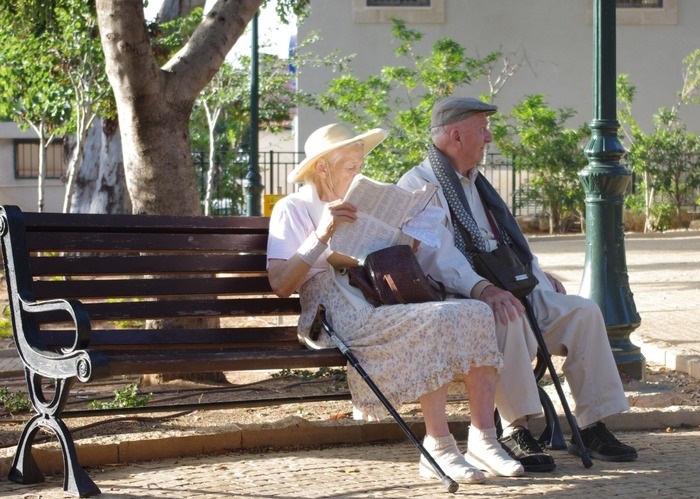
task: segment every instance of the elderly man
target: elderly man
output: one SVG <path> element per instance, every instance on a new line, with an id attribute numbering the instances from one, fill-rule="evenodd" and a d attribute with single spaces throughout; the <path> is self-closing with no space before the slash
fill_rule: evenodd
<path id="1" fill-rule="evenodd" d="M 601 419 L 629 408 L 609 344 L 603 317 L 596 303 L 584 298 L 566 294 L 562 283 L 541 269 L 525 238 L 504 202 L 477 168 L 492 137 L 487 119 L 497 108 L 473 98 L 449 97 L 436 101 L 431 114 L 431 145 L 426 159 L 403 176 L 398 184 L 413 191 L 429 183 L 439 184 L 440 188 L 434 201 L 444 212 L 444 226 L 440 227 L 441 244 L 437 248 L 421 245 L 417 255 L 425 272 L 443 283 L 449 292 L 484 301 L 493 310 L 499 347 L 504 356 L 504 368 L 497 383 L 496 402 L 504 429 L 500 444 L 529 471 L 550 471 L 556 467 L 553 458 L 543 450 L 528 429 L 528 419 L 542 412 L 531 363 L 538 349 L 521 301 L 510 293 L 495 286 L 474 271 L 471 262 L 472 251 L 492 251 L 500 244 L 510 244 L 522 261 L 532 263 L 533 272 L 540 282 L 529 297 L 550 354 L 567 356 L 563 371 L 572 393 L 583 442 L 593 458 L 609 461 L 629 461 L 637 458 L 637 450 L 620 442 L 607 430 Z M 581 454 L 573 439 L 568 446 L 569 453 Z"/>

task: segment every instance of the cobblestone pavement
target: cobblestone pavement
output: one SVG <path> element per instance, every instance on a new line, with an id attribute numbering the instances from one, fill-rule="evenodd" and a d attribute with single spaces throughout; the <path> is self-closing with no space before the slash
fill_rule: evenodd
<path id="1" fill-rule="evenodd" d="M 418 452 L 409 442 L 384 445 L 343 447 L 289 452 L 238 453 L 183 459 L 170 459 L 119 466 L 106 466 L 88 470 L 102 489 L 102 499 L 155 498 L 282 498 L 286 499 L 325 498 L 426 498 L 451 497 L 439 481 L 421 478 L 417 472 Z M 620 434 L 623 440 L 638 448 L 641 458 L 631 463 L 607 463 L 595 460 L 592 468 L 585 469 L 578 458 L 563 451 L 553 451 L 558 467 L 551 473 L 532 473 L 520 478 L 489 478 L 485 484 L 475 485 L 461 484 L 456 496 L 486 498 L 554 497 L 559 498 L 683 498 L 700 497 L 700 463 L 698 459 L 700 431 L 681 430 L 674 432 L 635 432 Z M 61 477 L 53 475 L 43 485 L 30 487 L 5 482 L 0 485 L 0 496 L 28 499 L 62 499 Z"/>

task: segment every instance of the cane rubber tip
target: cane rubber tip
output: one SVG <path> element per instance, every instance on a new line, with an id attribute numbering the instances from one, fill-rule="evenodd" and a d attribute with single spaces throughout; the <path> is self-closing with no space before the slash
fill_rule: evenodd
<path id="1" fill-rule="evenodd" d="M 451 493 L 456 493 L 459 487 L 458 483 L 456 482 L 448 476 L 444 476 L 442 479 L 443 484 L 446 486 L 448 492 Z"/>
<path id="2" fill-rule="evenodd" d="M 593 463 L 590 457 L 585 457 L 583 460 L 584 467 L 587 468 L 591 468 L 593 465 Z"/>

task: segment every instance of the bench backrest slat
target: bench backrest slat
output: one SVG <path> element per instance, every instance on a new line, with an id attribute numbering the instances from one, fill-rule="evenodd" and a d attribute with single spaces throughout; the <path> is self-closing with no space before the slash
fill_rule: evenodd
<path id="1" fill-rule="evenodd" d="M 93 256 L 82 254 L 77 255 L 67 254 L 53 256 L 31 257 L 30 264 L 34 275 L 51 277 L 63 275 L 68 276 L 93 276 L 97 274 L 118 275 L 122 273 L 124 268 L 129 268 L 132 274 L 152 274 L 225 272 L 265 272 L 266 260 L 266 254 L 203 254 L 174 254 L 113 256 L 107 255 Z"/>
<path id="2" fill-rule="evenodd" d="M 125 214 L 121 215 L 79 214 L 45 213 L 23 212 L 22 214 L 27 231 L 50 232 L 123 232 L 125 227 L 134 232 L 153 233 L 157 232 L 174 233 L 197 232 L 202 233 L 257 234 L 268 234 L 269 220 L 265 217 L 234 216 L 230 217 L 216 217 L 165 215 L 133 215 Z"/>
<path id="3" fill-rule="evenodd" d="M 227 253 L 240 252 L 262 252 L 266 250 L 267 234 L 221 234 L 193 233 L 168 234 L 158 233 L 127 232 L 121 233 L 73 233 L 69 232 L 61 233 L 61 237 L 57 238 L 55 232 L 43 232 L 41 233 L 28 233 L 27 238 L 29 246 L 35 251 L 48 252 L 103 252 L 107 253 L 174 252 L 186 253 L 194 251 Z"/>

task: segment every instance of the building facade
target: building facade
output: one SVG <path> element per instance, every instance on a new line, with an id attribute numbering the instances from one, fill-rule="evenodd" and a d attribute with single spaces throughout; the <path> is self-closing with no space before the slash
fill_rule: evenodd
<path id="1" fill-rule="evenodd" d="M 30 130 L 22 130 L 13 122 L 0 122 L 0 190 L 0 204 L 18 205 L 23 211 L 38 211 L 38 197 L 39 142 L 35 133 Z M 62 178 L 65 172 L 65 163 L 63 159 L 62 142 L 58 141 L 49 147 L 47 151 L 46 177 L 44 185 L 44 203 L 43 212 L 61 212 L 66 188 Z"/>
<path id="2" fill-rule="evenodd" d="M 311 0 L 311 14 L 299 28 L 299 39 L 303 40 L 313 30 L 322 38 L 309 49 L 318 54 L 327 54 L 337 49 L 343 54 L 356 54 L 350 69 L 360 78 L 379 72 L 382 67 L 405 64 L 393 54 L 397 44 L 390 35 L 391 17 L 400 18 L 425 36 L 418 46 L 424 55 L 439 38 L 451 38 L 464 47 L 468 56 L 478 58 L 498 50 L 523 64 L 497 95 L 495 102 L 505 114 L 526 96 L 542 93 L 551 108 L 574 108 L 577 113 L 568 125 L 575 128 L 593 118 L 593 0 Z M 700 2 L 693 0 L 617 0 L 617 74 L 627 74 L 637 91 L 632 114 L 645 130 L 652 130 L 652 115 L 661 107 L 673 107 L 683 83 L 683 59 L 700 47 Z M 298 147 L 302 151 L 304 141 L 313 130 L 337 119 L 303 107 L 299 110 Z M 310 92 L 322 92 L 334 75 L 327 70 L 306 68 L 299 74 L 298 87 Z M 700 105 L 681 107 L 681 117 L 692 132 L 700 133 Z M 483 78 L 469 87 L 454 89 L 457 95 L 481 95 L 490 89 Z"/>

